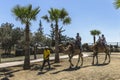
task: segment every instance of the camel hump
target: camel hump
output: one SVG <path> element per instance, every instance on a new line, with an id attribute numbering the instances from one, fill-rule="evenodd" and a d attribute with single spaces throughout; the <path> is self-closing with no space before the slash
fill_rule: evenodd
<path id="1" fill-rule="evenodd" d="M 96 43 L 93 45 L 93 49 L 97 50 L 96 49 L 99 51 L 97 52 L 103 52 L 109 49 L 108 46 L 101 43 Z"/>

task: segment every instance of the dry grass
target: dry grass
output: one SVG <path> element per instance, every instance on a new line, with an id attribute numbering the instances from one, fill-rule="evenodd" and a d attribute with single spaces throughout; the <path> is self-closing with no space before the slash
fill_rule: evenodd
<path id="1" fill-rule="evenodd" d="M 84 58 L 84 62 L 83 67 L 79 68 L 75 68 L 71 69 L 67 68 L 69 67 L 69 64 L 68 59 L 64 59 L 59 63 L 54 64 L 52 60 L 51 63 L 52 69 L 48 71 L 48 70 L 46 67 L 41 73 L 39 70 L 41 64 L 43 63 L 39 62 L 41 63 L 34 63 L 32 66 L 31 70 L 22 70 L 22 66 L 8 68 L 8 73 L 10 74 L 7 74 L 8 78 L 6 79 L 11 80 L 120 80 L 120 55 L 111 55 L 111 63 L 109 64 L 102 64 L 104 57 L 104 55 L 99 55 L 99 65 L 97 66 L 93 66 L 91 65 L 92 59 L 92 57 L 86 57 Z M 73 61 L 74 65 L 76 63 L 76 59 L 74 59 Z M 0 75 L 1 77 L 2 80 L 5 77 L 2 75 Z"/>

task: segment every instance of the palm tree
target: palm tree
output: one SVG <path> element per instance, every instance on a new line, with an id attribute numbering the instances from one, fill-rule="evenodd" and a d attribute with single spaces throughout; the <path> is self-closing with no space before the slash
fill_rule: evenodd
<path id="1" fill-rule="evenodd" d="M 64 8 L 60 10 L 61 9 L 56 9 L 50 8 L 52 9 L 48 10 L 49 15 L 46 15 L 42 17 L 42 18 L 48 22 L 50 22 L 50 25 L 52 22 L 55 26 L 55 53 L 56 51 L 55 58 L 55 62 L 59 62 L 60 61 L 59 58 L 58 50 L 59 40 L 59 34 L 58 33 L 59 27 L 58 23 L 61 21 L 63 25 L 68 24 L 72 23 L 71 22 L 71 18 L 69 17 L 67 12 Z"/>
<path id="2" fill-rule="evenodd" d="M 120 8 L 120 0 L 115 0 L 114 4 L 117 10 L 118 9 Z"/>
<path id="3" fill-rule="evenodd" d="M 91 30 L 90 32 L 92 36 L 93 34 L 93 40 L 95 44 L 96 38 L 95 36 L 100 34 L 102 33 L 98 30 Z"/>
<path id="4" fill-rule="evenodd" d="M 16 20 L 20 20 L 22 24 L 25 24 L 25 43 L 26 41 L 25 48 L 25 55 L 24 64 L 23 68 L 26 69 L 30 69 L 30 59 L 29 44 L 30 40 L 29 33 L 29 31 L 30 33 L 29 28 L 31 24 L 31 20 L 36 20 L 36 15 L 40 12 L 39 7 L 38 7 L 34 9 L 32 9 L 32 5 L 31 4 L 27 6 L 23 6 L 23 7 L 18 5 L 14 7 L 12 11 L 15 16 L 16 16 Z"/>

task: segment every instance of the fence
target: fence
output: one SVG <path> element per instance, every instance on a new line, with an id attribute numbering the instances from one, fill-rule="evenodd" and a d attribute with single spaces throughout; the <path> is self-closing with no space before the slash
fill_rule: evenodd
<path id="1" fill-rule="evenodd" d="M 120 47 L 120 42 L 109 42 L 106 44 L 116 46 Z"/>
<path id="2" fill-rule="evenodd" d="M 107 45 L 110 46 L 111 51 L 114 52 L 120 52 L 120 42 L 107 42 Z M 89 46 L 93 45 L 93 43 L 88 43 Z M 88 49 L 87 51 L 89 51 Z"/>
<path id="3" fill-rule="evenodd" d="M 107 42 L 107 45 L 117 46 L 120 47 L 120 42 Z M 93 43 L 88 43 L 89 45 L 93 45 Z"/>

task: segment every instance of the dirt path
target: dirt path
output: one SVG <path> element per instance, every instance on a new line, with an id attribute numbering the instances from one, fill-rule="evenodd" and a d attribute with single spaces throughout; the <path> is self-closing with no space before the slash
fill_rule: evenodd
<path id="1" fill-rule="evenodd" d="M 46 68 L 41 72 L 39 71 L 40 65 L 43 63 L 36 63 L 32 66 L 31 70 L 22 70 L 21 66 L 17 67 L 12 67 L 7 70 L 11 73 L 6 76 L 8 76 L 8 80 L 120 80 L 120 55 L 111 55 L 111 63 L 109 64 L 102 64 L 102 63 L 104 59 L 104 55 L 99 55 L 99 65 L 97 66 L 93 66 L 91 65 L 92 59 L 92 57 L 85 57 L 84 59 L 84 63 L 82 67 L 81 68 L 77 68 L 69 69 L 69 64 L 68 59 L 62 59 L 60 63 L 54 64 L 51 60 L 52 68 L 53 69 L 49 70 Z M 74 59 L 73 61 L 74 65 L 76 63 L 76 59 Z M 2 79 L 5 77 L 2 75 L 0 75 L 1 77 L 0 79 Z"/>

